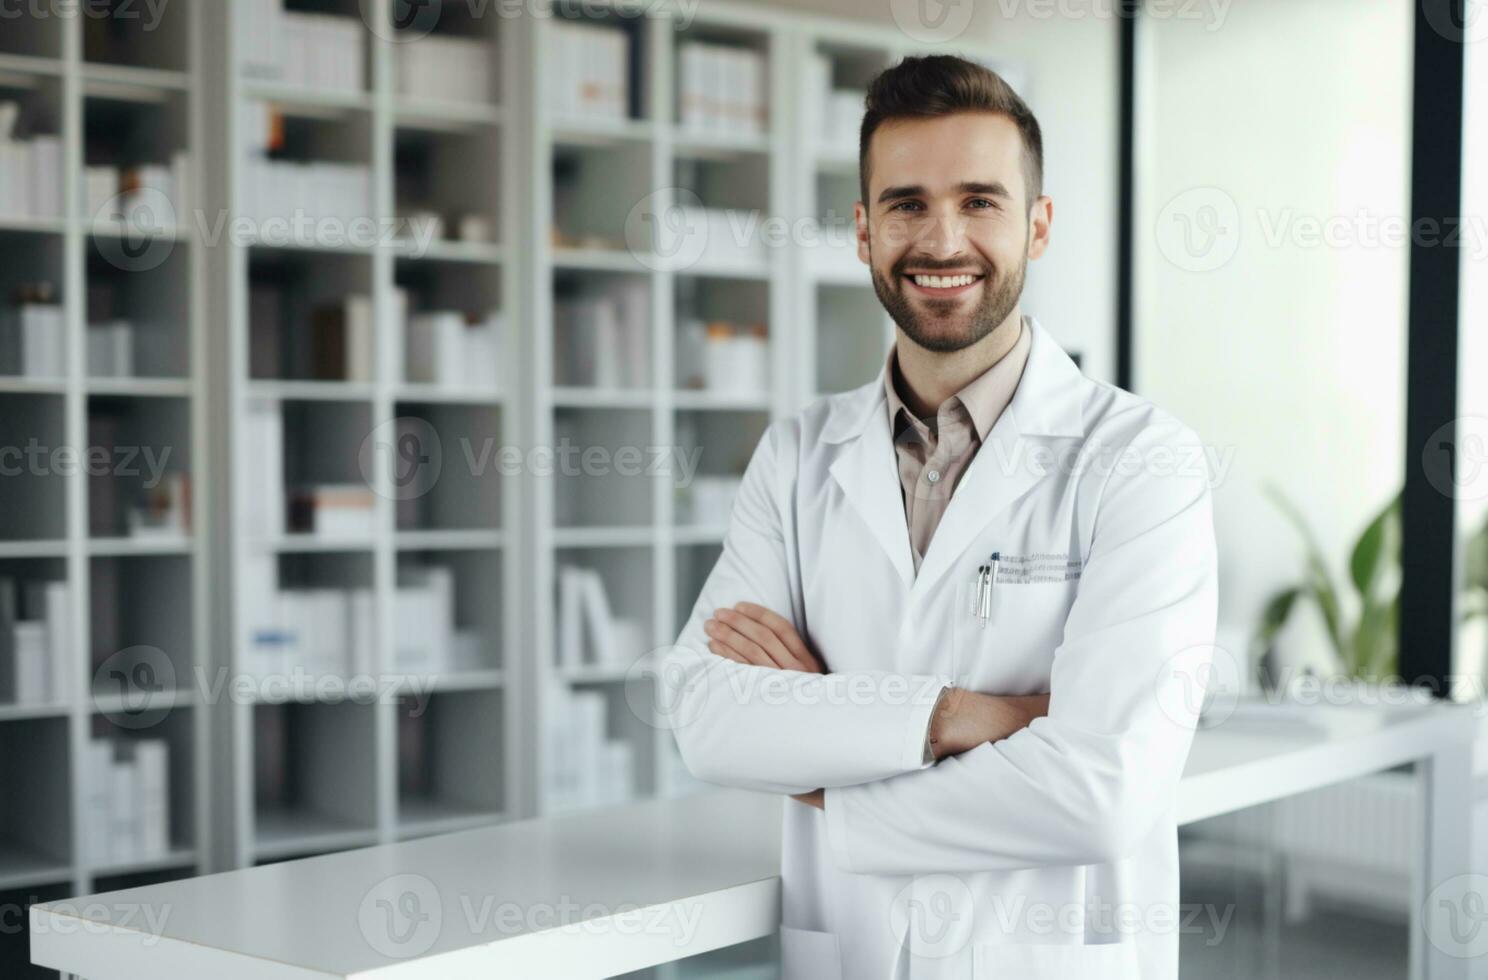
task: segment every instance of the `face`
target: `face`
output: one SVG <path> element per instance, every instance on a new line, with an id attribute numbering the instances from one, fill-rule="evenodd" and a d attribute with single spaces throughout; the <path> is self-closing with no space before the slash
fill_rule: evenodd
<path id="1" fill-rule="evenodd" d="M 868 199 L 856 205 L 859 258 L 869 265 L 877 295 L 901 331 L 913 342 L 931 351 L 953 352 L 975 344 L 1008 319 L 1017 306 L 1023 287 L 1028 259 L 1037 259 L 1047 246 L 1052 204 L 1047 196 L 1027 202 L 1021 136 L 1014 121 L 1001 114 L 967 112 L 928 119 L 894 119 L 877 128 L 868 147 Z"/>

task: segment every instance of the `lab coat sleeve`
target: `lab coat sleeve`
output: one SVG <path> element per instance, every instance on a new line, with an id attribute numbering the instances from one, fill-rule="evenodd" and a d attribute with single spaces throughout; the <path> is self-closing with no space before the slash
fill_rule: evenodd
<path id="1" fill-rule="evenodd" d="M 951 677 L 940 675 L 908 675 L 877 671 L 850 671 L 825 675 L 742 664 L 711 653 L 703 625 L 715 609 L 750 600 L 787 617 L 804 637 L 799 566 L 789 559 L 795 537 L 789 503 L 793 495 L 796 453 L 794 423 L 788 420 L 771 426 L 754 452 L 735 500 L 722 551 L 675 646 L 664 652 L 658 668 L 659 723 L 672 729 L 684 763 L 695 776 L 705 781 L 768 792 L 796 794 L 820 788 L 879 780 L 929 766 L 924 743 L 934 702 Z"/>
<path id="2" fill-rule="evenodd" d="M 1112 466 L 1098 504 L 1087 559 L 1051 668 L 1049 713 L 1012 736 L 942 760 L 932 768 L 862 785 L 828 789 L 823 800 L 829 840 L 838 867 L 859 873 L 912 874 L 1115 863 L 1136 850 L 1165 812 L 1171 811 L 1194 730 L 1213 648 L 1217 601 L 1217 564 L 1208 479 L 1198 438 L 1176 423 L 1145 427 L 1129 444 L 1130 457 L 1145 461 L 1133 474 Z"/>

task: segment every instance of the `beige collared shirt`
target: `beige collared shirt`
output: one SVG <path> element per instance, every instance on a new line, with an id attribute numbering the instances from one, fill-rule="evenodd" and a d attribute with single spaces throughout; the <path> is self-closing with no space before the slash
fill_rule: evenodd
<path id="1" fill-rule="evenodd" d="M 1020 323 L 1020 335 L 1008 354 L 941 404 L 933 417 L 921 420 L 913 415 L 900 396 L 896 350 L 890 348 L 885 376 L 889 421 L 895 446 L 914 567 L 917 574 L 933 535 L 944 514 L 957 484 L 1014 394 L 1026 363 L 1032 339 L 1026 315 Z"/>

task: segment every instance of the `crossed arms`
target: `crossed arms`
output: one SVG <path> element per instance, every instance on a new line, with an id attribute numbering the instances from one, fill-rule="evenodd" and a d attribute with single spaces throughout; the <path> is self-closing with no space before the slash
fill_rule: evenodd
<path id="1" fill-rule="evenodd" d="M 949 676 L 857 670 L 827 672 L 799 635 L 801 585 L 786 553 L 796 536 L 790 499 L 794 451 L 792 430 L 777 423 L 762 440 L 745 473 L 721 556 L 663 670 L 675 736 L 686 765 L 705 781 L 791 795 L 823 808 L 835 862 L 845 871 L 903 874 L 1116 863 L 1137 848 L 1172 802 L 1199 708 L 1191 689 L 1213 637 L 1217 590 L 1208 479 L 1113 471 L 1103 485 L 1082 580 L 1054 656 L 1047 704 L 952 688 Z M 1132 441 L 1175 448 L 1196 439 L 1179 425 L 1152 425 Z M 933 759 L 924 757 L 927 732 L 932 739 Z"/>

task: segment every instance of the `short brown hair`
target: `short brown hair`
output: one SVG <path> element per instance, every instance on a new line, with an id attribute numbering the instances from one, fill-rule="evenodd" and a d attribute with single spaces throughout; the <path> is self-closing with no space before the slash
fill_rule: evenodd
<path id="1" fill-rule="evenodd" d="M 872 135 L 884 121 L 897 118 L 931 118 L 969 111 L 998 113 L 1010 117 L 1018 127 L 1024 144 L 1024 173 L 1028 204 L 1042 194 L 1043 154 L 1041 130 L 1038 121 L 1021 97 L 994 70 L 953 55 L 907 56 L 896 65 L 882 71 L 871 81 L 866 97 L 866 110 L 861 124 L 859 157 L 861 194 L 864 205 L 868 205 L 868 151 Z"/>

